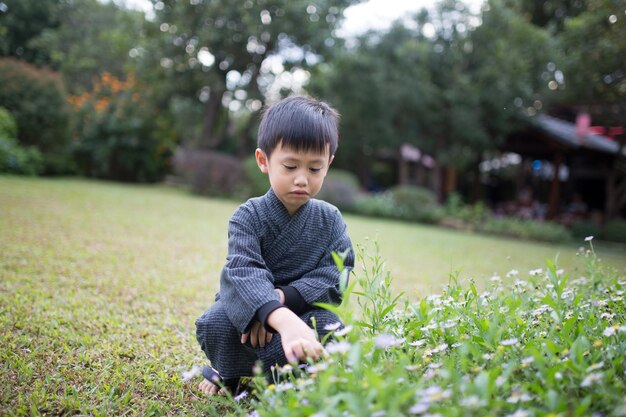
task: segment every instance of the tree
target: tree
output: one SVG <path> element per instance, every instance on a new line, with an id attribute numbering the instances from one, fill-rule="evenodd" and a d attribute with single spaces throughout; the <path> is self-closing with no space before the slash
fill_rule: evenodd
<path id="1" fill-rule="evenodd" d="M 216 148 L 222 143 L 229 125 L 229 111 L 244 109 L 253 112 L 259 109 L 273 82 L 283 69 L 306 66 L 318 62 L 329 52 L 334 40 L 333 31 L 341 18 L 343 9 L 355 0 L 291 1 L 286 0 L 233 2 L 225 0 L 161 1 L 154 0 L 155 22 L 147 22 L 146 29 L 149 41 L 140 57 L 143 68 L 159 68 L 150 74 L 155 84 L 162 83 L 162 107 L 190 109 L 193 115 L 201 105 L 202 127 L 196 145 L 207 148 Z M 245 147 L 248 139 L 244 138 L 241 145 Z M 244 137 L 250 129 L 243 127 Z"/>
<path id="2" fill-rule="evenodd" d="M 33 40 L 37 38 L 46 29 L 59 27 L 60 7 L 62 3 L 58 0 L 3 0 L 0 4 L 0 57 L 15 57 L 39 65 L 50 64 L 50 51 L 32 44 Z"/>
<path id="3" fill-rule="evenodd" d="M 136 63 L 128 56 L 134 54 L 141 41 L 144 17 L 141 12 L 123 9 L 111 2 L 104 3 L 98 0 L 63 1 L 58 8 L 59 14 L 57 25 L 45 28 L 35 37 L 30 40 L 29 45 L 39 50 L 49 51 L 49 64 L 63 74 L 70 93 L 77 94 L 91 90 L 94 80 L 99 79 L 102 74 L 108 73 L 120 78 L 126 78 L 126 73 L 135 71 L 132 65 Z"/>

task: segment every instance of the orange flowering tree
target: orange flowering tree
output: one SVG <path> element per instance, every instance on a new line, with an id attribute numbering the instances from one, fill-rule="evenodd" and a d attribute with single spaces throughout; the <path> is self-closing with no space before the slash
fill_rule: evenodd
<path id="1" fill-rule="evenodd" d="M 69 96 L 69 102 L 76 111 L 77 116 L 73 135 L 75 159 L 81 173 L 88 176 L 126 181 L 149 182 L 159 180 L 166 170 L 172 144 L 158 134 L 158 122 L 151 105 L 150 90 L 138 82 L 132 73 L 123 80 L 105 71 L 94 81 L 91 90 L 78 95 Z"/>

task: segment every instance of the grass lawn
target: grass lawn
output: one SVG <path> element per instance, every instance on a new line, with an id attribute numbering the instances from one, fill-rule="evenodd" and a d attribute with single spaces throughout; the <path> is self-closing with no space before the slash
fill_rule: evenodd
<path id="1" fill-rule="evenodd" d="M 194 337 L 194 319 L 211 303 L 226 254 L 226 222 L 238 204 L 232 201 L 203 199 L 160 186 L 134 186 L 79 180 L 50 180 L 0 176 L 0 415 L 120 415 L 124 414 L 151 415 L 214 414 L 220 412 L 196 391 L 196 382 L 184 383 L 180 373 L 204 361 Z M 451 272 L 459 271 L 461 278 L 474 277 L 479 285 L 495 273 L 504 277 L 510 269 L 524 270 L 544 267 L 544 258 L 557 259 L 560 266 L 571 271 L 577 267 L 576 244 L 559 246 L 483 236 L 412 224 L 345 216 L 354 243 L 361 244 L 376 238 L 393 276 L 395 289 L 406 291 L 411 298 L 439 291 Z M 626 270 L 626 245 L 593 243 L 604 262 L 622 271 Z"/>

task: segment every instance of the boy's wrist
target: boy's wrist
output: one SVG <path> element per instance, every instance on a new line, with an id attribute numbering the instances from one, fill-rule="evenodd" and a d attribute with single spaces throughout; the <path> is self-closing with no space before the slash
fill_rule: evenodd
<path id="1" fill-rule="evenodd" d="M 267 319 L 267 325 L 274 329 L 280 334 L 284 329 L 288 328 L 293 321 L 295 319 L 299 320 L 298 316 L 295 315 L 292 311 L 287 308 L 280 308 L 274 310 L 268 314 Z"/>
<path id="2" fill-rule="evenodd" d="M 268 323 L 269 317 L 274 311 L 279 310 L 287 310 L 287 308 L 277 300 L 272 300 L 261 307 L 257 310 L 256 315 L 257 320 L 261 323 L 266 330 L 272 333 L 276 333 L 275 328 Z"/>

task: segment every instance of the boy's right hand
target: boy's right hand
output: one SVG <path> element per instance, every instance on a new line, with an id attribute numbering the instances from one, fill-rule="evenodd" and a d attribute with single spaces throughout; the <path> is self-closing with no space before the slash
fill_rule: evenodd
<path id="1" fill-rule="evenodd" d="M 276 330 L 281 336 L 282 346 L 287 359 L 291 363 L 299 361 L 306 361 L 308 357 L 317 360 L 323 352 L 323 348 L 317 339 L 312 329 L 308 326 L 296 315 L 290 310 L 286 308 L 279 308 L 270 313 L 267 319 L 268 324 Z"/>

